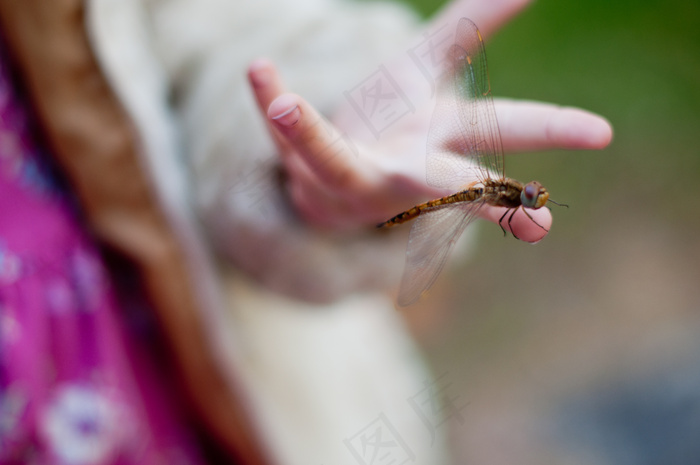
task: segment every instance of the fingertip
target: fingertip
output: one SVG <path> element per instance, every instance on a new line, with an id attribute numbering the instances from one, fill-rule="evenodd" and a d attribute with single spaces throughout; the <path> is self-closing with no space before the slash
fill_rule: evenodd
<path id="1" fill-rule="evenodd" d="M 492 35 L 513 17 L 530 4 L 534 0 L 500 0 L 495 2 L 461 2 L 463 6 L 460 6 L 460 2 L 453 2 L 457 11 L 456 17 L 463 16 L 467 16 L 477 24 L 483 37 L 487 38 Z M 447 12 L 452 18 L 456 15 L 453 8 L 449 8 Z M 436 23 L 440 25 L 444 23 L 444 16 L 441 15 Z M 465 10 L 461 11 L 463 7 Z"/>
<path id="2" fill-rule="evenodd" d="M 275 71 L 275 67 L 273 62 L 265 57 L 259 57 L 251 62 L 248 67 L 248 78 L 251 84 L 255 87 L 262 87 L 266 85 L 270 82 L 272 75 Z"/>
<path id="3" fill-rule="evenodd" d="M 612 141 L 614 132 L 611 123 L 603 117 L 597 116 L 595 123 L 591 122 L 590 135 L 589 140 L 593 149 L 605 149 Z"/>
<path id="4" fill-rule="evenodd" d="M 506 231 L 510 232 L 520 240 L 533 244 L 539 242 L 546 236 L 551 228 L 552 222 L 552 216 L 549 208 L 528 209 L 526 214 L 522 208 L 518 208 L 513 214 L 512 219 L 509 214 L 503 217 L 507 209 L 500 207 L 493 207 L 483 211 L 482 216 L 486 219 L 497 224 L 503 219 L 500 224 Z"/>
<path id="5" fill-rule="evenodd" d="M 564 114 L 560 120 L 560 129 L 563 134 L 563 146 L 572 149 L 602 149 L 608 146 L 612 140 L 613 134 L 612 127 L 608 120 L 596 114 L 576 108 L 562 108 Z"/>
<path id="6" fill-rule="evenodd" d="M 274 64 L 273 61 L 265 57 L 258 57 L 251 61 L 248 67 L 248 73 L 270 70 L 274 68 Z"/>
<path id="7" fill-rule="evenodd" d="M 541 208 L 536 210 L 528 209 L 527 213 L 520 208 L 516 211 L 510 225 L 512 233 L 520 240 L 530 243 L 536 243 L 542 240 L 548 233 L 551 228 L 552 222 L 552 215 L 548 208 Z"/>

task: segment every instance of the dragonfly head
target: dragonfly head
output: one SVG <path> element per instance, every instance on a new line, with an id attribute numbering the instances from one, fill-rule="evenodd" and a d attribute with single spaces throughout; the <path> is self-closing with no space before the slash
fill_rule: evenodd
<path id="1" fill-rule="evenodd" d="M 549 194 L 545 188 L 537 181 L 531 181 L 524 186 L 521 192 L 520 199 L 521 197 L 521 204 L 526 208 L 538 209 L 544 206 L 548 200 Z"/>

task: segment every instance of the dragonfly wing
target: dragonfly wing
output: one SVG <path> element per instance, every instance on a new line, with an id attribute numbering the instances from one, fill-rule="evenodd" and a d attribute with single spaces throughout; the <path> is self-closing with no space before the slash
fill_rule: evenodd
<path id="1" fill-rule="evenodd" d="M 398 301 L 399 305 L 406 306 L 416 302 L 434 283 L 443 268 L 452 249 L 464 230 L 474 218 L 484 202 L 461 202 L 461 203 L 441 205 L 423 210 L 415 220 L 409 235 L 409 242 L 406 255 L 406 265 L 399 292 Z"/>
<path id="2" fill-rule="evenodd" d="M 476 25 L 465 17 L 459 21 L 454 43 L 447 51 L 445 59 L 446 69 L 439 91 L 437 102 L 428 137 L 427 180 L 431 186 L 454 188 L 475 180 L 504 177 L 504 159 L 501 139 L 490 87 L 486 57 L 483 41 Z"/>

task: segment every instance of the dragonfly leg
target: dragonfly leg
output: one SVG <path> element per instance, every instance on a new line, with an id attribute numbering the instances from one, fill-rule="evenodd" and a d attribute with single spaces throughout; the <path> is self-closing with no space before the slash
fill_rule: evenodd
<path id="1" fill-rule="evenodd" d="M 546 232 L 549 232 L 549 230 L 545 228 L 534 220 L 534 218 L 528 213 L 524 207 L 520 207 L 522 208 L 524 213 L 529 217 L 531 221 L 539 227 Z"/>
<path id="2" fill-rule="evenodd" d="M 505 212 L 499 220 L 499 222 L 498 223 L 502 230 L 504 234 L 504 237 L 507 236 L 507 230 L 503 227 L 502 223 L 506 216 L 511 210 L 512 209 L 509 209 L 505 211 Z M 509 226 L 510 224 L 510 218 L 509 220 Z M 511 217 L 512 219 L 512 214 Z"/>
<path id="3" fill-rule="evenodd" d="M 506 213 L 511 212 L 511 213 L 508 219 L 508 225 L 512 235 L 517 239 L 519 240 L 521 239 L 517 236 L 512 228 L 511 222 L 514 216 L 518 209 L 517 207 L 507 211 Z"/>

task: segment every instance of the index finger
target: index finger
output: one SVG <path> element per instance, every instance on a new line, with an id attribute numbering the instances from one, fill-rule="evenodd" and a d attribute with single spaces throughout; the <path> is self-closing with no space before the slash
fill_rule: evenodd
<path id="1" fill-rule="evenodd" d="M 274 99 L 285 92 L 285 87 L 274 65 L 270 60 L 263 58 L 258 58 L 249 64 L 248 73 L 248 79 L 253 91 L 254 96 L 261 112 L 266 113 L 269 106 Z M 268 120 L 267 125 L 281 154 L 286 154 L 288 151 L 286 141 Z"/>
<path id="2" fill-rule="evenodd" d="M 366 167 L 357 161 L 357 147 L 346 137 L 320 115 L 306 100 L 295 94 L 283 94 L 272 102 L 268 109 L 268 117 L 285 139 L 288 144 L 293 147 L 300 157 L 311 169 L 321 183 L 333 190 L 350 190 L 367 187 L 369 176 Z"/>

